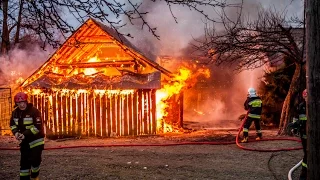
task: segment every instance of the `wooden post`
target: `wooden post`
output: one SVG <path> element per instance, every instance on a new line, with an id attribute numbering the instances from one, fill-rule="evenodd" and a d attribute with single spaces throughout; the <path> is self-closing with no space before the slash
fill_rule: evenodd
<path id="1" fill-rule="evenodd" d="M 156 105 L 156 90 L 152 90 L 151 100 L 152 102 L 151 108 L 152 112 L 151 111 L 152 115 L 152 132 L 155 134 L 157 131 L 157 116 L 156 111 L 157 113 L 156 108 L 157 108 Z"/>
<path id="2" fill-rule="evenodd" d="M 180 92 L 179 101 L 179 125 L 182 129 L 183 127 L 183 109 L 184 105 L 183 107 L 184 103 L 184 92 L 182 91 Z"/>
<path id="3" fill-rule="evenodd" d="M 319 106 L 320 98 L 320 89 L 319 91 L 320 83 L 320 18 L 320 0 L 307 0 L 306 13 L 306 23 L 307 57 L 307 87 L 308 91 L 307 104 L 307 114 L 308 118 L 307 125 L 308 133 L 307 131 L 308 147 L 308 179 L 313 180 L 320 179 L 320 147 L 320 112 L 320 104 Z"/>

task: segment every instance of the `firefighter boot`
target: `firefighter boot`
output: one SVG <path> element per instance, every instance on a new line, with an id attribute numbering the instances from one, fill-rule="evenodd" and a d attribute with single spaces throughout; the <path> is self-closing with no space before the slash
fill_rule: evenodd
<path id="1" fill-rule="evenodd" d="M 260 133 L 258 133 L 256 139 L 254 139 L 258 141 L 262 139 L 262 134 Z"/>
<path id="2" fill-rule="evenodd" d="M 39 176 L 35 178 L 31 178 L 30 180 L 40 180 L 39 177 Z"/>
<path id="3" fill-rule="evenodd" d="M 248 141 L 248 137 L 244 137 L 244 139 L 240 142 L 244 143 L 247 143 Z"/>

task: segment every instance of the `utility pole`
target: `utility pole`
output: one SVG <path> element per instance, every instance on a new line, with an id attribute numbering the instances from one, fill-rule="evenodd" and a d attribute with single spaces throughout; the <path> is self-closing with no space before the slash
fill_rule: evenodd
<path id="1" fill-rule="evenodd" d="M 307 0 L 306 7 L 306 57 L 307 83 L 308 96 L 307 101 L 307 114 L 308 118 L 307 125 L 308 133 L 307 131 L 308 147 L 308 159 L 307 163 L 308 167 L 308 180 L 316 180 L 320 179 L 320 112 L 320 48 L 320 0 Z"/>

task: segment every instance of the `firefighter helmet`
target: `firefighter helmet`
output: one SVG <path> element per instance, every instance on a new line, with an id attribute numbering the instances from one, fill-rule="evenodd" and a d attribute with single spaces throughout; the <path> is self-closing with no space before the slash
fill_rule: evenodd
<path id="1" fill-rule="evenodd" d="M 307 89 L 305 89 L 302 93 L 303 98 L 306 98 L 308 93 L 307 94 Z"/>
<path id="2" fill-rule="evenodd" d="M 20 92 L 16 94 L 14 98 L 15 103 L 22 102 L 23 102 L 27 101 L 28 97 L 28 95 L 27 94 L 23 92 Z"/>
<path id="3" fill-rule="evenodd" d="M 257 96 L 256 95 L 256 90 L 253 88 L 249 88 L 248 91 L 248 96 L 253 97 Z"/>

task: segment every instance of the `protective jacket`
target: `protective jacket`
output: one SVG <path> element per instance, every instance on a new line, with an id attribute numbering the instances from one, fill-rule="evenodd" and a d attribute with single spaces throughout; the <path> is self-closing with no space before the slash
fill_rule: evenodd
<path id="1" fill-rule="evenodd" d="M 260 97 L 258 96 L 254 97 L 248 97 L 245 102 L 244 105 L 244 109 L 247 110 L 248 114 L 248 117 L 259 119 L 260 119 L 262 111 L 262 101 Z"/>
<path id="2" fill-rule="evenodd" d="M 21 142 L 20 146 L 28 146 L 31 148 L 44 144 L 44 137 L 43 124 L 41 118 L 41 112 L 30 103 L 28 103 L 27 108 L 24 110 L 20 110 L 19 108 L 15 108 L 12 114 L 10 122 L 10 127 L 13 134 L 17 133 L 18 132 L 22 133 L 25 137 Z"/>
<path id="3" fill-rule="evenodd" d="M 301 137 L 302 138 L 306 139 L 307 138 L 306 133 L 306 123 L 307 119 L 306 112 L 306 101 L 302 101 L 297 107 L 294 114 L 293 122 L 298 129 L 299 129 Z"/>

